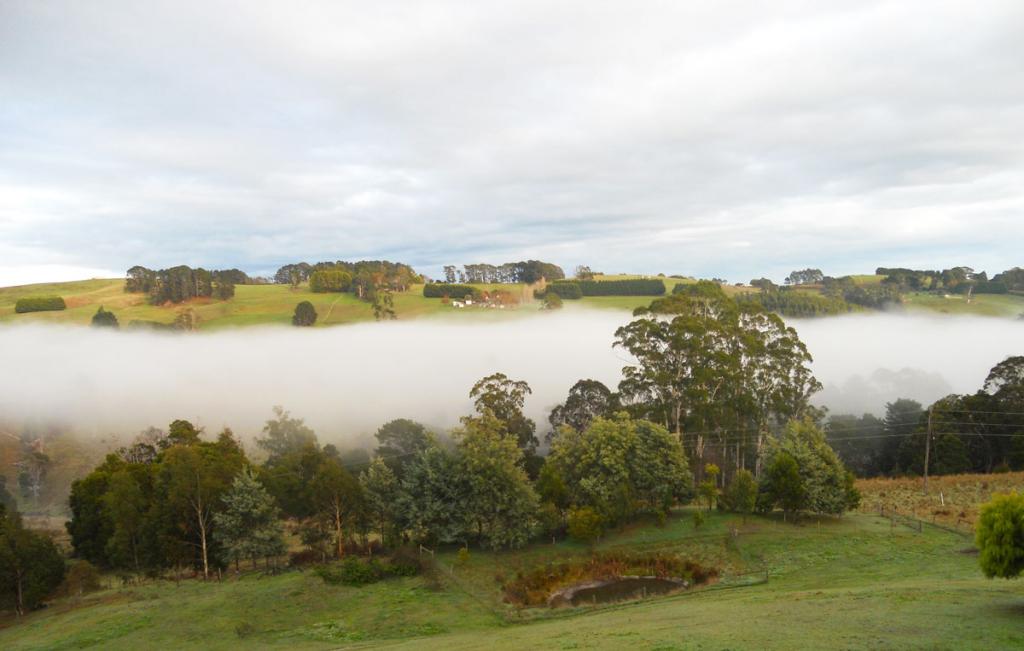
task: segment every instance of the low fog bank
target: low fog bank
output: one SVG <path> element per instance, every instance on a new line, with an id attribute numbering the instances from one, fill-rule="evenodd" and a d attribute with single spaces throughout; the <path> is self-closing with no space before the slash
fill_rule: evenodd
<path id="1" fill-rule="evenodd" d="M 78 327 L 28 326 L 0 328 L 0 420 L 60 418 L 78 431 L 99 434 L 135 432 L 153 424 L 164 428 L 174 418 L 187 418 L 213 431 L 227 425 L 245 438 L 258 434 L 276 404 L 307 420 L 322 440 L 349 444 L 363 440 L 386 421 L 405 416 L 441 429 L 453 426 L 473 409 L 468 392 L 477 379 L 497 371 L 528 381 L 533 390 L 526 413 L 544 426 L 549 408 L 562 401 L 575 380 L 588 376 L 615 386 L 624 362 L 611 347 L 614 330 L 629 319 L 627 312 L 567 310 L 530 317 L 474 321 L 468 318 L 363 324 L 322 329 L 250 328 L 191 335 L 121 331 L 113 332 Z"/>
<path id="2" fill-rule="evenodd" d="M 825 388 L 813 399 L 816 404 L 827 406 L 832 413 L 884 413 L 885 403 L 900 397 L 913 399 L 925 404 L 950 393 L 973 393 L 980 389 L 990 369 L 1007 356 L 1024 354 L 1024 322 L 988 317 L 957 317 L 945 315 L 899 314 L 888 313 L 855 315 L 791 321 L 815 359 L 813 370 Z"/>
<path id="3" fill-rule="evenodd" d="M 590 377 L 615 387 L 626 360 L 622 351 L 611 349 L 614 330 L 630 318 L 627 312 L 573 308 L 561 312 L 499 321 L 435 320 L 364 324 L 324 329 L 254 328 L 193 335 L 100 331 L 86 328 L 33 325 L 0 327 L 0 419 L 7 422 L 59 420 L 81 433 L 129 434 L 151 425 L 164 426 L 175 418 L 188 418 L 212 431 L 227 425 L 246 438 L 256 435 L 277 404 L 306 419 L 324 441 L 349 444 L 363 442 L 382 422 L 404 416 L 441 428 L 451 427 L 473 408 L 467 394 L 474 381 L 497 370 L 528 382 L 533 389 L 526 408 L 543 434 L 549 408 L 562 401 L 575 380 Z M 926 403 L 950 392 L 973 392 L 979 388 L 990 367 L 1008 355 L 1024 353 L 1023 323 L 987 318 L 930 317 L 915 315 L 867 315 L 793 321 L 815 359 L 814 370 L 826 389 L 814 400 L 837 412 L 881 412 L 886 402 L 906 396 Z"/>

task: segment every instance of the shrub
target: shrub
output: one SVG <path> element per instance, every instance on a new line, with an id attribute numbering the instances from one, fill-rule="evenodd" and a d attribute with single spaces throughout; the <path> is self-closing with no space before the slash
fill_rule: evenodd
<path id="1" fill-rule="evenodd" d="M 467 285 L 440 283 L 429 283 L 424 285 L 423 296 L 427 298 L 437 298 L 446 297 L 457 299 L 463 299 L 467 297 L 477 297 L 480 293 L 477 288 Z"/>
<path id="2" fill-rule="evenodd" d="M 582 280 L 577 283 L 580 287 L 583 296 L 660 296 L 666 294 L 666 287 L 662 279 L 635 279 L 599 281 L 595 280 Z"/>
<path id="3" fill-rule="evenodd" d="M 326 269 L 313 272 L 310 276 L 309 281 L 310 290 L 315 293 L 334 292 L 344 292 L 349 290 L 352 280 L 351 274 L 346 271 L 338 269 Z"/>
<path id="4" fill-rule="evenodd" d="M 60 297 L 30 297 L 20 299 L 16 302 L 15 309 L 15 313 L 24 313 L 44 311 L 60 311 L 66 309 L 65 301 Z"/>
<path id="5" fill-rule="evenodd" d="M 116 315 L 112 312 L 105 310 L 101 305 L 97 312 L 92 316 L 91 325 L 95 327 L 119 328 L 119 323 Z"/>
<path id="6" fill-rule="evenodd" d="M 568 281 L 559 281 L 548 284 L 545 290 L 545 294 L 553 294 L 558 296 L 563 299 L 572 300 L 583 298 L 582 290 L 578 282 Z M 538 299 L 543 296 L 537 296 Z"/>
<path id="7" fill-rule="evenodd" d="M 693 512 L 693 521 L 695 529 L 698 529 L 706 523 L 706 517 L 703 511 L 698 510 Z"/>
<path id="8" fill-rule="evenodd" d="M 424 567 L 415 551 L 403 548 L 399 550 L 386 562 L 373 558 L 365 560 L 349 555 L 339 564 L 318 566 L 314 571 L 325 583 L 333 585 L 364 586 L 391 577 L 405 577 L 414 576 L 424 571 Z"/>
<path id="9" fill-rule="evenodd" d="M 979 560 L 983 573 L 988 577 L 1012 578 L 1024 571 L 1024 495 L 1016 494 L 996 494 L 989 503 L 982 507 L 976 530 L 976 544 L 979 550 Z"/>
<path id="10" fill-rule="evenodd" d="M 311 302 L 307 301 L 302 301 L 296 305 L 292 321 L 292 325 L 303 327 L 310 327 L 314 325 L 318 317 L 315 309 Z"/>
<path id="11" fill-rule="evenodd" d="M 554 310 L 561 309 L 563 305 L 561 297 L 554 293 L 550 292 L 544 295 L 542 308 L 546 310 Z"/>
<path id="12" fill-rule="evenodd" d="M 582 542 L 591 544 L 601 537 L 603 530 L 603 519 L 597 511 L 590 507 L 583 507 L 570 510 L 568 516 L 568 532 L 571 537 Z"/>
<path id="13" fill-rule="evenodd" d="M 62 584 L 58 589 L 58 594 L 66 596 L 80 596 L 101 589 L 100 574 L 97 568 L 86 560 L 79 560 L 72 563 L 69 568 Z"/>

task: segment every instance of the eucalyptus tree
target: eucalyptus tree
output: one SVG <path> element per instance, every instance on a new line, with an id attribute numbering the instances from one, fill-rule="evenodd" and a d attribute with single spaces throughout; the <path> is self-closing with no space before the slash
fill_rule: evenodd
<path id="1" fill-rule="evenodd" d="M 619 388 L 623 401 L 633 412 L 657 420 L 681 438 L 692 452 L 697 469 L 703 468 L 709 440 L 722 461 L 731 459 L 736 469 L 744 468 L 753 439 L 756 472 L 760 472 L 760 457 L 770 427 L 806 413 L 810 396 L 821 387 L 808 369 L 812 358 L 794 330 L 777 317 L 750 303 L 739 304 L 726 295 L 718 284 L 703 280 L 635 312 L 636 319 L 617 330 L 614 346 L 624 349 L 632 356 L 634 363 L 625 367 Z"/>

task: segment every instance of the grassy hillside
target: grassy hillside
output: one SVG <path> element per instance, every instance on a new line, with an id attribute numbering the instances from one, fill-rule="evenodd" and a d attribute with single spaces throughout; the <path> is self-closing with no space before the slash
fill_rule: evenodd
<path id="1" fill-rule="evenodd" d="M 752 518 L 745 526 L 734 516 L 713 514 L 705 526 L 695 531 L 688 511 L 680 511 L 663 527 L 636 527 L 611 536 L 598 546 L 603 550 L 617 549 L 674 551 L 720 565 L 725 574 L 718 584 L 678 595 L 616 605 L 518 612 L 502 602 L 498 580 L 557 558 L 585 558 L 589 551 L 575 544 L 537 545 L 521 552 L 495 554 L 473 550 L 467 563 L 457 568 L 454 552 L 439 552 L 440 583 L 419 578 L 391 580 L 361 588 L 327 586 L 309 571 L 266 577 L 252 574 L 218 583 L 170 582 L 107 590 L 81 598 L 60 601 L 0 630 L 0 647 L 7 649 L 280 648 L 566 649 L 817 648 L 886 648 L 983 649 L 1020 647 L 1024 642 L 1020 621 L 1024 590 L 1020 582 L 983 580 L 968 538 L 928 525 L 920 532 L 865 513 L 837 519 L 806 519 L 798 526 L 767 518 Z"/>
<path id="2" fill-rule="evenodd" d="M 374 320 L 371 306 L 350 294 L 312 293 L 305 286 L 296 289 L 283 285 L 237 285 L 235 298 L 227 301 L 197 299 L 181 305 L 167 306 L 149 306 L 143 294 L 128 294 L 123 291 L 124 281 L 120 279 L 95 279 L 91 280 L 0 288 L 0 322 L 39 322 L 87 324 L 101 305 L 115 313 L 123 326 L 136 319 L 170 324 L 181 309 L 191 307 L 199 316 L 201 329 L 208 330 L 235 326 L 289 324 L 295 305 L 304 299 L 312 302 L 319 316 L 316 326 L 320 327 Z M 977 295 L 968 303 L 963 296 L 944 297 L 923 293 L 906 295 L 907 310 L 1006 317 L 1015 317 L 1024 313 L 1024 297 L 1012 295 Z M 478 317 L 486 313 L 491 318 L 505 318 L 511 312 L 479 309 L 456 310 L 435 299 L 423 298 L 421 284 L 395 296 L 395 309 L 400 320 L 446 314 L 474 315 Z M 600 296 L 565 302 L 569 305 L 628 311 L 649 304 L 652 298 L 643 296 Z M 69 307 L 63 311 L 15 314 L 15 304 L 19 298 L 49 295 L 62 296 Z M 533 312 L 538 304 L 530 301 L 530 290 L 524 285 L 478 285 L 482 289 L 502 289 L 523 296 L 524 302 L 515 312 Z M 676 284 L 696 282 L 691 279 L 662 277 L 669 294 Z M 727 285 L 723 288 L 730 294 L 753 291 L 751 287 Z M 880 276 L 857 276 L 857 281 L 868 284 L 879 282 Z M 598 280 L 616 280 L 642 277 L 623 275 L 603 275 Z M 808 286 L 797 290 L 818 293 L 820 287 Z"/>
<path id="3" fill-rule="evenodd" d="M 197 299 L 184 304 L 171 306 L 151 306 L 142 294 L 128 294 L 123 291 L 124 281 L 117 278 L 4 288 L 0 288 L 0 322 L 41 322 L 88 324 L 100 305 L 114 312 L 123 326 L 134 320 L 141 320 L 171 323 L 183 307 L 191 307 L 199 316 L 201 329 L 249 325 L 290 324 L 295 305 L 304 300 L 311 301 L 319 316 L 316 326 L 334 325 L 374 320 L 371 305 L 348 294 L 312 293 L 305 286 L 294 290 L 286 285 L 238 285 L 234 299 L 226 301 Z M 395 296 L 395 310 L 401 319 L 453 311 L 438 300 L 423 298 L 421 284 Z M 69 308 L 65 311 L 16 314 L 14 308 L 19 297 L 57 295 L 64 298 Z"/>

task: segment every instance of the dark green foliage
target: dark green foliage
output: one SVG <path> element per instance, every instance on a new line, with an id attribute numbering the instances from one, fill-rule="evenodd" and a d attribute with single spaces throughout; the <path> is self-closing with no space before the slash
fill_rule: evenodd
<path id="1" fill-rule="evenodd" d="M 663 296 L 666 292 L 666 287 L 662 279 L 651 279 L 641 278 L 639 279 L 609 280 L 579 280 L 574 282 L 579 285 L 583 296 Z"/>
<path id="2" fill-rule="evenodd" d="M 1002 282 L 994 281 L 980 281 L 971 285 L 974 294 L 1007 294 L 1009 290 L 1008 286 Z M 966 291 L 958 288 L 959 293 L 966 293 Z"/>
<path id="3" fill-rule="evenodd" d="M 17 513 L 0 507 L 0 607 L 12 608 L 20 615 L 35 609 L 58 587 L 64 578 L 65 568 L 64 559 L 51 539 L 46 536 L 26 529 Z"/>
<path id="4" fill-rule="evenodd" d="M 794 271 L 786 277 L 785 282 L 788 285 L 813 284 L 822 282 L 824 275 L 820 269 L 809 268 L 804 270 Z"/>
<path id="5" fill-rule="evenodd" d="M 403 477 L 405 467 L 411 463 L 416 455 L 434 444 L 434 438 L 422 424 L 408 419 L 395 419 L 381 426 L 375 435 L 378 443 L 375 453 L 394 473 L 400 481 Z"/>
<path id="6" fill-rule="evenodd" d="M 1018 266 L 995 275 L 991 281 L 1000 283 L 1006 286 L 1008 290 L 1019 291 L 1024 291 L 1024 270 Z"/>
<path id="7" fill-rule="evenodd" d="M 174 421 L 169 425 L 167 439 L 167 445 L 192 445 L 198 443 L 201 430 L 196 428 L 191 422 L 183 419 L 179 419 Z"/>
<path id="8" fill-rule="evenodd" d="M 789 288 L 784 288 L 754 293 L 746 293 L 738 295 L 736 299 L 740 304 L 750 303 L 759 305 L 768 311 L 791 317 L 809 317 L 842 314 L 852 311 L 854 307 L 841 298 L 825 296 L 804 291 L 799 291 Z"/>
<path id="9" fill-rule="evenodd" d="M 573 300 L 582 298 L 583 294 L 579 283 L 575 281 L 559 281 L 548 284 L 544 291 L 549 294 L 554 294 L 564 299 Z"/>
<path id="10" fill-rule="evenodd" d="M 768 507 L 778 506 L 783 509 L 784 514 L 790 514 L 797 513 L 805 507 L 807 492 L 797 462 L 790 454 L 783 452 L 776 455 L 772 461 L 766 467 L 761 480 L 759 504 Z"/>
<path id="11" fill-rule="evenodd" d="M 242 272 L 236 269 L 211 271 L 201 268 L 194 269 L 184 265 L 180 265 L 168 269 L 152 270 L 136 265 L 127 271 L 125 291 L 147 293 L 151 304 L 179 303 L 198 297 L 213 297 L 223 301 L 234 297 L 235 285 L 238 281 L 249 282 L 249 278 Z"/>
<path id="12" fill-rule="evenodd" d="M 525 381 L 514 381 L 502 373 L 495 373 L 480 380 L 471 389 L 469 397 L 473 399 L 477 412 L 482 415 L 485 411 L 489 411 L 499 420 L 503 422 L 506 429 L 517 441 L 520 448 L 527 453 L 534 451 L 538 443 L 535 433 L 536 426 L 533 420 L 526 417 L 523 412 L 526 396 L 533 392 Z"/>
<path id="13" fill-rule="evenodd" d="M 71 518 L 65 525 L 70 536 L 75 555 L 101 567 L 111 566 L 107 553 L 107 544 L 114 532 L 114 524 L 105 506 L 104 497 L 107 491 L 112 471 L 121 465 L 120 459 L 111 454 L 104 463 L 87 476 L 72 483 L 69 499 Z"/>
<path id="14" fill-rule="evenodd" d="M 10 512 L 16 511 L 17 509 L 16 501 L 14 496 L 8 489 L 6 485 L 7 479 L 5 475 L 0 475 L 0 508 L 5 508 Z"/>
<path id="15" fill-rule="evenodd" d="M 392 577 L 403 577 L 414 576 L 420 573 L 421 567 L 419 560 L 410 553 L 402 553 L 387 561 L 382 561 L 376 558 L 362 559 L 350 556 L 346 558 L 340 563 L 332 565 L 324 565 L 317 567 L 314 571 L 325 583 L 333 585 L 364 586 Z"/>
<path id="16" fill-rule="evenodd" d="M 118 319 L 114 313 L 106 310 L 101 305 L 98 310 L 91 319 L 91 325 L 94 327 L 100 327 L 118 329 L 119 325 Z"/>
<path id="17" fill-rule="evenodd" d="M 581 379 L 570 389 L 566 402 L 553 408 L 548 418 L 554 432 L 561 426 L 567 425 L 578 431 L 583 431 L 588 428 L 591 422 L 598 417 L 609 418 L 621 409 L 618 394 L 613 392 L 601 382 L 590 379 Z M 546 437 L 550 440 L 551 434 Z"/>
<path id="18" fill-rule="evenodd" d="M 534 284 L 543 278 L 549 282 L 565 278 L 562 268 L 554 264 L 536 260 L 529 260 L 498 265 L 482 264 L 467 264 L 463 266 L 463 270 L 458 272 L 459 282 L 474 283 L 517 283 Z M 456 270 L 454 266 L 446 266 L 445 270 L 446 280 L 450 283 L 456 280 Z"/>
<path id="19" fill-rule="evenodd" d="M 309 277 L 309 286 L 311 291 L 316 293 L 331 292 L 345 292 L 349 290 L 352 282 L 352 276 L 349 272 L 339 269 L 325 269 L 314 271 Z"/>
<path id="20" fill-rule="evenodd" d="M 424 285 L 423 296 L 427 298 L 438 298 L 447 297 L 453 299 L 463 299 L 467 297 L 477 297 L 481 294 L 478 289 L 467 285 L 440 283 L 429 283 Z"/>
<path id="21" fill-rule="evenodd" d="M 839 278 L 826 277 L 822 283 L 822 293 L 827 297 L 844 300 L 849 303 L 872 309 L 883 309 L 894 304 L 898 304 L 902 301 L 901 290 L 899 285 L 884 282 L 876 285 L 859 285 L 849 276 Z"/>
<path id="22" fill-rule="evenodd" d="M 743 468 L 735 473 L 732 480 L 720 498 L 720 504 L 725 508 L 731 511 L 740 513 L 746 516 L 753 512 L 756 507 L 758 488 L 756 481 L 752 473 Z"/>
<path id="23" fill-rule="evenodd" d="M 395 291 L 406 291 L 412 283 L 422 282 L 422 278 L 409 265 L 387 261 L 364 260 L 356 262 L 336 261 L 318 262 L 312 265 L 304 262 L 282 266 L 275 274 L 274 281 L 280 284 L 291 284 L 295 286 L 304 281 L 309 280 L 312 291 L 350 291 L 362 300 L 372 301 L 378 291 L 386 290 Z M 329 272 L 317 276 L 317 272 Z"/>
<path id="24" fill-rule="evenodd" d="M 996 494 L 990 502 L 982 507 L 976 530 L 976 544 L 979 550 L 979 560 L 983 573 L 988 577 L 1012 578 L 1020 575 L 1024 568 L 1024 495 L 1016 494 Z"/>
<path id="25" fill-rule="evenodd" d="M 302 301 L 296 305 L 292 321 L 293 326 L 310 327 L 314 325 L 318 317 L 317 313 L 311 302 L 307 301 Z"/>
<path id="26" fill-rule="evenodd" d="M 886 474 L 892 469 L 894 462 L 890 451 L 894 442 L 898 445 L 899 439 L 886 437 L 886 422 L 868 413 L 858 417 L 852 415 L 836 414 L 830 416 L 826 428 L 827 438 L 846 467 L 860 477 L 873 477 Z M 920 412 L 920 404 L 911 419 L 916 419 Z M 898 430 L 892 434 L 900 434 Z"/>
<path id="27" fill-rule="evenodd" d="M 66 309 L 65 301 L 60 297 L 30 297 L 20 299 L 16 302 L 15 309 L 15 313 L 26 313 L 44 311 L 61 311 Z"/>

